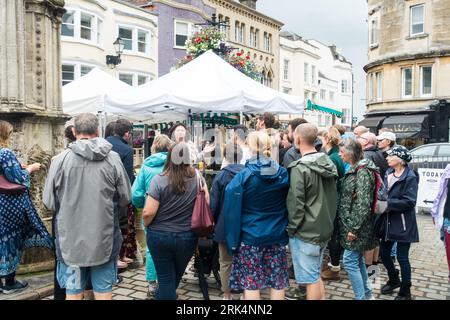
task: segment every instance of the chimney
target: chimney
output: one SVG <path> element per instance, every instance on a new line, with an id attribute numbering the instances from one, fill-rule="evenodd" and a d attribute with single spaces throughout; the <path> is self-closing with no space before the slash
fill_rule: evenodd
<path id="1" fill-rule="evenodd" d="M 252 9 L 256 10 L 256 4 L 257 0 L 239 0 L 240 3 Z"/>

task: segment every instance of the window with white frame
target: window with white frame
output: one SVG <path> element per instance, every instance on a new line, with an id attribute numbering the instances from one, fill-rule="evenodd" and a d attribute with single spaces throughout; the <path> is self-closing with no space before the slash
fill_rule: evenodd
<path id="1" fill-rule="evenodd" d="M 424 18 L 425 8 L 424 4 L 423 4 L 411 7 L 410 16 L 410 35 L 412 36 L 422 34 L 424 33 Z"/>
<path id="2" fill-rule="evenodd" d="M 131 86 L 139 86 L 144 84 L 152 80 L 153 78 L 152 76 L 148 74 L 144 74 L 133 72 L 119 72 L 119 80 L 120 80 L 126 83 Z"/>
<path id="3" fill-rule="evenodd" d="M 127 84 L 131 86 L 133 86 L 133 74 L 129 73 L 119 73 L 119 80 L 120 80 Z"/>
<path id="4" fill-rule="evenodd" d="M 374 18 L 371 22 L 371 29 L 370 40 L 370 44 L 373 46 L 378 44 L 378 31 L 379 33 L 378 24 L 378 18 Z"/>
<path id="5" fill-rule="evenodd" d="M 402 68 L 402 96 L 405 98 L 412 97 L 412 67 Z"/>
<path id="6" fill-rule="evenodd" d="M 137 85 L 139 86 L 144 84 L 148 82 L 150 77 L 146 75 L 138 75 L 137 78 Z"/>
<path id="7" fill-rule="evenodd" d="M 258 48 L 258 42 L 259 34 L 259 30 L 252 27 L 251 26 L 250 33 L 250 46 L 256 48 Z"/>
<path id="8" fill-rule="evenodd" d="M 349 81 L 347 80 L 342 80 L 341 83 L 341 93 L 342 93 L 346 94 L 350 92 Z"/>
<path id="9" fill-rule="evenodd" d="M 62 84 L 63 86 L 75 80 L 75 65 L 63 64 L 62 67 Z"/>
<path id="10" fill-rule="evenodd" d="M 316 102 L 317 94 L 318 93 L 312 93 L 311 98 L 311 100 L 315 103 Z"/>
<path id="11" fill-rule="evenodd" d="M 372 73 L 368 74 L 368 99 L 370 103 L 372 101 L 374 97 L 373 96 L 374 85 L 373 84 L 373 74 Z"/>
<path id="12" fill-rule="evenodd" d="M 312 65 L 311 68 L 311 84 L 313 85 L 317 85 L 316 70 L 316 66 Z"/>
<path id="13" fill-rule="evenodd" d="M 309 65 L 308 63 L 304 63 L 304 81 L 305 83 L 309 83 Z"/>
<path id="14" fill-rule="evenodd" d="M 93 66 L 81 65 L 80 68 L 80 76 L 83 76 L 87 74 L 94 68 Z"/>
<path id="15" fill-rule="evenodd" d="M 329 99 L 331 102 L 335 102 L 334 101 L 335 92 L 334 91 L 330 91 L 329 94 Z"/>
<path id="16" fill-rule="evenodd" d="M 94 17 L 93 15 L 82 12 L 81 14 L 80 21 L 80 25 L 81 29 L 80 30 L 80 37 L 83 39 L 88 40 L 92 40 L 93 36 L 93 23 Z"/>
<path id="17" fill-rule="evenodd" d="M 223 15 L 219 15 L 219 28 L 220 32 L 224 35 L 227 40 L 229 39 L 229 21 L 230 21 L 229 17 L 224 17 Z"/>
<path id="18" fill-rule="evenodd" d="M 123 40 L 124 46 L 124 50 L 127 50 L 132 51 L 133 49 L 133 30 L 132 28 L 124 27 L 119 27 L 119 37 Z"/>
<path id="19" fill-rule="evenodd" d="M 283 79 L 285 80 L 289 80 L 289 63 L 290 61 L 288 59 L 284 59 L 284 64 L 283 75 Z"/>
<path id="20" fill-rule="evenodd" d="M 72 39 L 77 41 L 97 44 L 101 44 L 101 40 L 103 21 L 100 17 L 93 13 L 88 12 L 84 10 L 78 9 L 67 8 L 67 12 L 63 15 L 62 20 L 61 32 L 62 40 Z"/>
<path id="21" fill-rule="evenodd" d="M 235 26 L 235 40 L 237 43 L 241 43 L 244 44 L 245 34 L 244 36 L 245 24 L 242 24 L 238 21 L 236 21 Z"/>
<path id="22" fill-rule="evenodd" d="M 75 35 L 75 11 L 71 10 L 67 10 L 65 14 L 64 14 L 62 18 L 61 35 L 63 36 L 70 37 L 74 37 Z"/>
<path id="23" fill-rule="evenodd" d="M 381 101 L 382 100 L 383 90 L 382 78 L 382 74 L 381 72 L 377 72 L 376 75 L 377 94 L 377 101 Z"/>
<path id="24" fill-rule="evenodd" d="M 146 54 L 150 54 L 150 49 L 151 38 L 150 31 L 135 27 L 131 26 L 127 26 L 119 25 L 118 28 L 118 36 L 123 40 L 124 44 L 124 53 Z"/>
<path id="25" fill-rule="evenodd" d="M 95 66 L 93 65 L 89 65 L 80 63 L 72 62 L 63 62 L 62 65 L 62 84 L 63 86 L 85 75 L 95 68 Z"/>
<path id="26" fill-rule="evenodd" d="M 138 44 L 138 51 L 142 53 L 146 53 L 148 52 L 149 40 L 149 32 L 144 31 L 142 30 L 138 30 L 138 40 L 137 38 Z"/>
<path id="27" fill-rule="evenodd" d="M 420 80 L 421 96 L 424 97 L 431 96 L 432 94 L 432 66 L 424 66 L 420 67 Z"/>
<path id="28" fill-rule="evenodd" d="M 268 32 L 264 32 L 264 50 L 268 52 L 272 52 L 272 50 L 271 45 L 272 47 L 271 39 L 272 35 L 267 33 Z"/>
<path id="29" fill-rule="evenodd" d="M 326 91 L 325 89 L 321 89 L 320 92 L 320 98 L 322 101 L 326 100 Z"/>
<path id="30" fill-rule="evenodd" d="M 175 24 L 175 47 L 182 47 L 184 48 L 189 35 L 189 23 L 176 21 Z"/>

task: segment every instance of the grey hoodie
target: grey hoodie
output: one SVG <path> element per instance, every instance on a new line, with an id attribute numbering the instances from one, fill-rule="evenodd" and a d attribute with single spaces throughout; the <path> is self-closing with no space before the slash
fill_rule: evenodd
<path id="1" fill-rule="evenodd" d="M 111 151 L 112 145 L 103 138 L 97 138 L 86 140 L 79 140 L 69 145 L 67 149 L 55 157 L 52 161 L 44 189 L 43 200 L 45 207 L 55 212 L 55 242 L 57 259 L 68 265 L 82 267 L 95 266 L 103 264 L 119 254 L 122 239 L 118 222 L 118 214 L 115 203 L 122 207 L 130 204 L 131 194 L 131 185 L 124 167 L 118 154 Z"/>

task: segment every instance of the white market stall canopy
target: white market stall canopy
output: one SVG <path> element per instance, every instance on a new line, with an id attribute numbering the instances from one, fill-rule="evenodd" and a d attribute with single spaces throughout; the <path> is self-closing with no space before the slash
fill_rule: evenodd
<path id="1" fill-rule="evenodd" d="M 137 88 L 130 94 L 123 94 L 119 91 L 111 92 L 105 96 L 105 102 L 106 110 L 110 113 L 117 114 L 140 115 L 138 116 L 151 115 L 176 114 L 185 116 L 189 114 L 189 110 L 193 113 L 216 112 L 243 113 L 260 113 L 264 112 L 302 114 L 304 109 L 303 98 L 282 93 L 267 87 L 243 74 L 210 50 L 182 67 L 162 77 Z"/>
<path id="2" fill-rule="evenodd" d="M 185 120 L 185 116 L 174 114 L 139 114 L 134 112 L 130 112 L 126 106 L 120 109 L 115 109 L 116 113 L 110 110 L 105 102 L 105 97 L 113 93 L 127 99 L 135 94 L 137 88 L 131 86 L 103 71 L 96 67 L 87 74 L 62 87 L 63 107 L 63 111 L 71 116 L 75 116 L 81 113 L 92 113 L 97 114 L 101 113 L 107 123 L 119 117 L 126 118 L 134 122 L 138 122 L 153 123 Z"/>

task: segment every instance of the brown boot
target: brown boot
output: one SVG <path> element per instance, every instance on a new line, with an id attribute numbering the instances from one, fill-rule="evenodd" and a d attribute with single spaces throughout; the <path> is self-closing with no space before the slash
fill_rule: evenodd
<path id="1" fill-rule="evenodd" d="M 321 274 L 321 275 L 322 280 L 329 280 L 327 281 L 334 280 L 339 281 L 340 279 L 340 272 L 338 271 L 332 271 L 330 267 L 326 268 L 328 269 L 322 271 Z"/>

